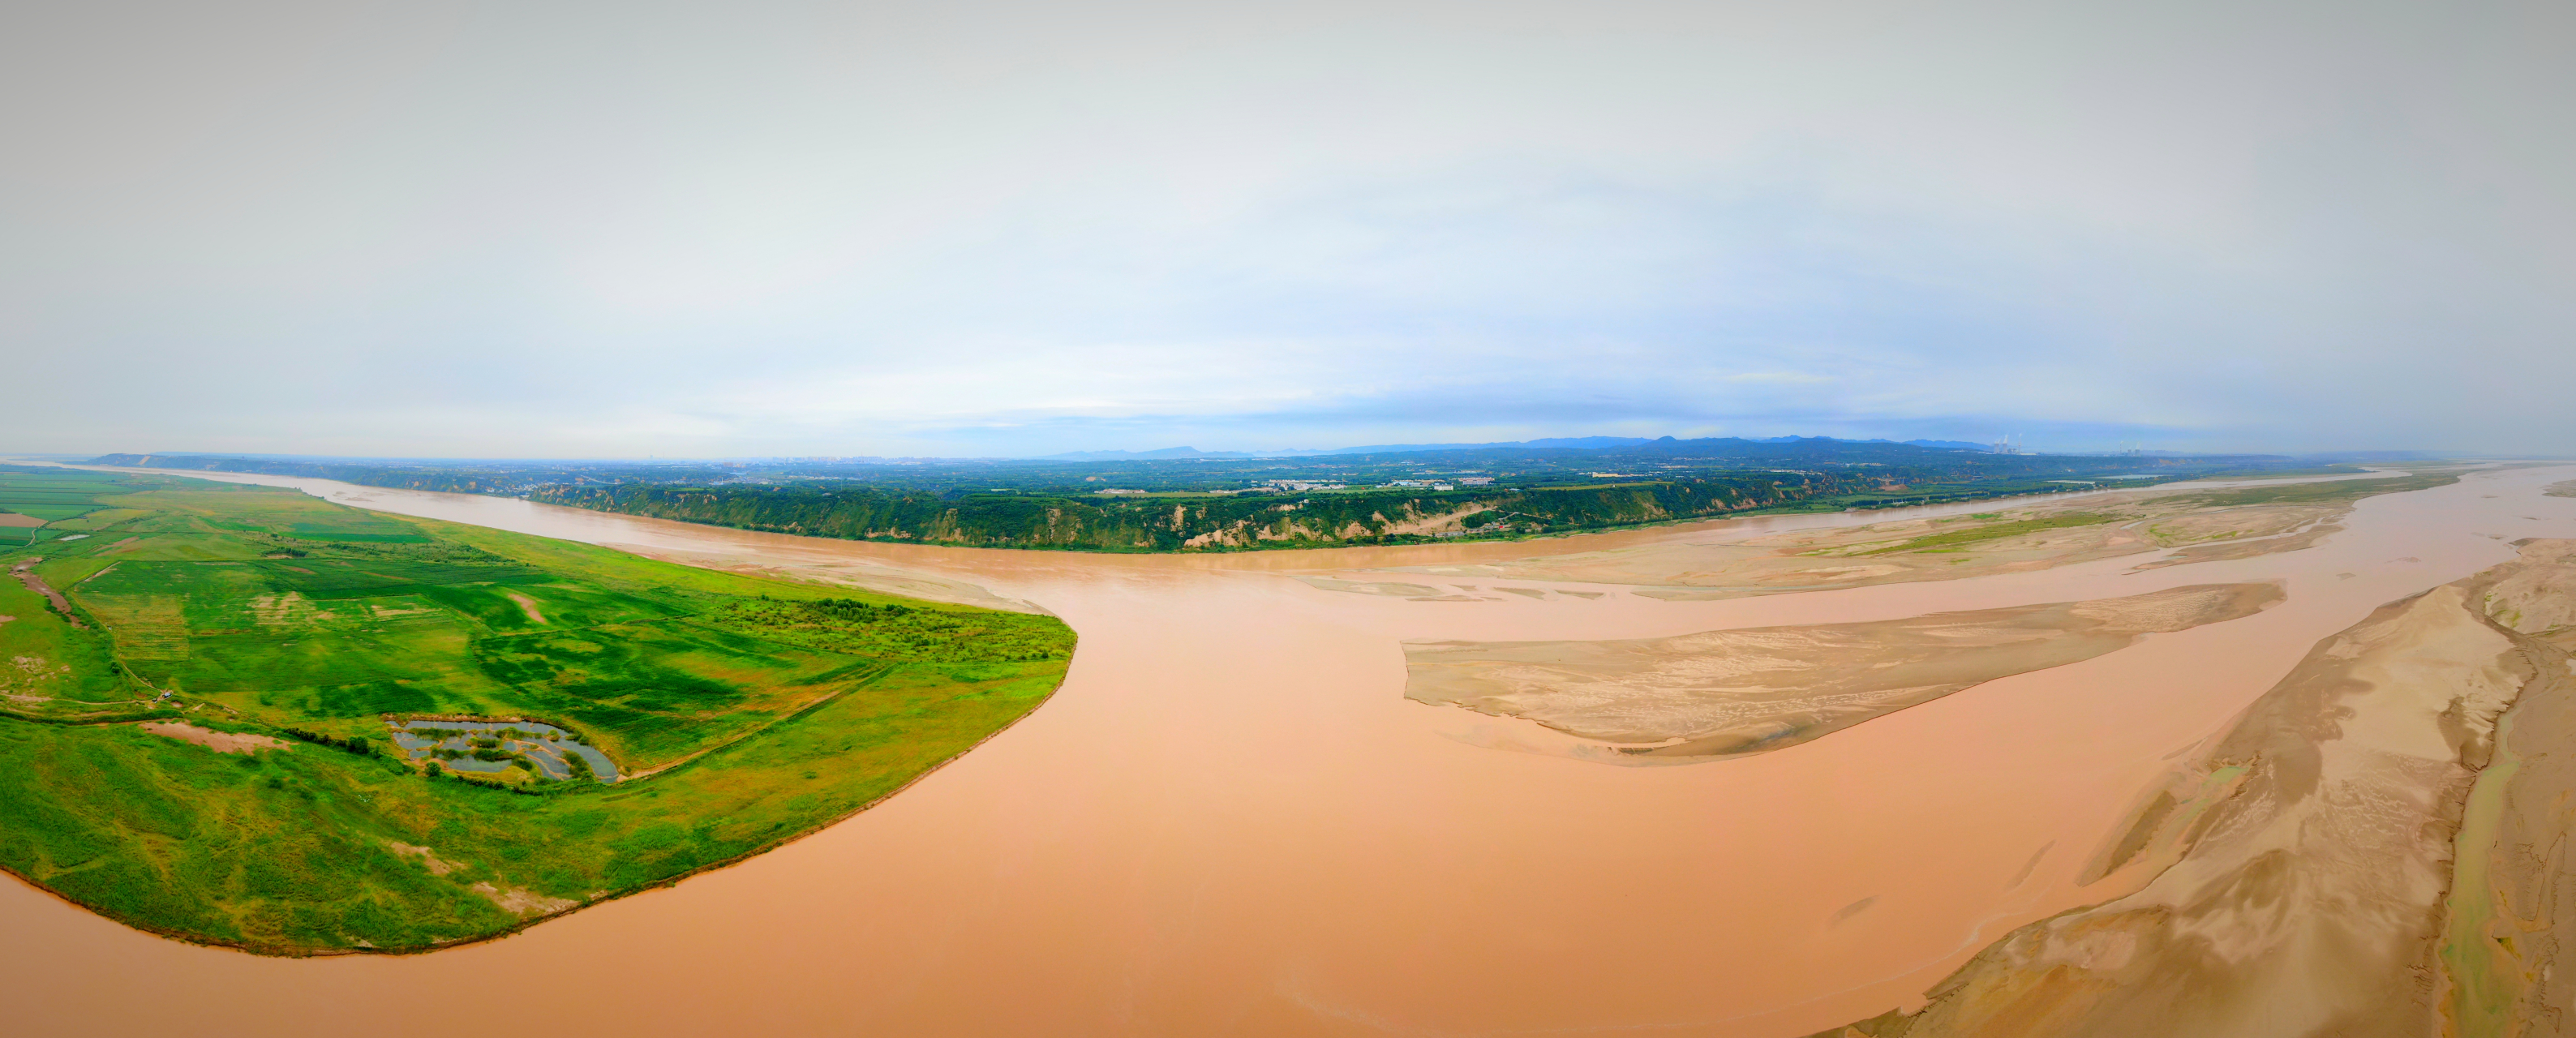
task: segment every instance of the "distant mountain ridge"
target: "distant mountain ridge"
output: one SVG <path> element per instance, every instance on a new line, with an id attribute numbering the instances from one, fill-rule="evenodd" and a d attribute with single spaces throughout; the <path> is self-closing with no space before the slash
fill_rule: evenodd
<path id="1" fill-rule="evenodd" d="M 1025 459 L 1051 461 L 1098 461 L 1197 458 L 1246 458 L 1280 456 L 1304 456 L 1326 452 L 1303 452 L 1278 454 L 1235 452 L 1202 452 L 1193 447 L 1183 446 L 1138 452 L 1122 450 L 1087 451 L 1068 452 Z"/>

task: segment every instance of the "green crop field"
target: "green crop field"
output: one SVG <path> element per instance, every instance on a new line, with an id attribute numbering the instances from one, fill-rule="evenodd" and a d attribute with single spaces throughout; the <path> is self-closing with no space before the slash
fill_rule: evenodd
<path id="1" fill-rule="evenodd" d="M 512 931 L 539 919 L 757 853 L 862 809 L 1030 712 L 1062 681 L 1074 643 L 1056 619 L 687 568 L 585 545 L 361 511 L 289 491 L 155 476 L 0 470 L 0 494 L 79 496 L 81 509 L 51 541 L 0 545 L 0 811 L 0 866 L 116 920 L 169 936 L 275 954 L 426 950 Z M 610 757 L 621 780 L 549 779 L 523 761 L 475 774 L 408 757 L 390 738 L 389 721 L 413 717 L 528 720 L 559 726 Z M 270 737 L 248 753 L 208 748 L 231 735 Z"/>
<path id="2" fill-rule="evenodd" d="M 42 522 L 40 526 L 0 523 L 0 549 L 37 543 L 77 531 L 77 524 L 71 522 L 106 508 L 96 498 L 96 493 L 111 492 L 119 485 L 120 475 L 63 469 L 0 465 L 0 512 Z"/>

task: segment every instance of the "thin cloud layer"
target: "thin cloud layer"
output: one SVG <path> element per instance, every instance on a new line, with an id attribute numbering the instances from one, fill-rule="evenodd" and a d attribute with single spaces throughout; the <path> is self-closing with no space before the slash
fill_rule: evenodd
<path id="1" fill-rule="evenodd" d="M 2037 447 L 2576 449 L 2566 391 L 2576 254 L 2569 13 L 2543 4 L 2371 12 L 2333 5 L 2170 5 L 2123 11 L 1900 5 L 1358 5 L 1241 12 L 1180 5 L 740 5 L 694 12 L 571 4 L 471 7 L 64 5 L 0 38 L 0 109 L 14 160 L 0 167 L 0 336 L 22 392 L 0 424 L 0 447 L 445 455 L 1032 454 L 1107 448 L 1248 449 L 1604 433 L 1992 437 L 2020 431 Z"/>

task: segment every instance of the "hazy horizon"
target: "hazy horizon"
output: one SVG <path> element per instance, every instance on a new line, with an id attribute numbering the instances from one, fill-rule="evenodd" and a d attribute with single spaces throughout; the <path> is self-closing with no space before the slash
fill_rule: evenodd
<path id="1" fill-rule="evenodd" d="M 1208 450 L 1185 444 L 1143 449 L 1080 449 L 1041 454 L 935 455 L 804 455 L 782 454 L 697 455 L 486 455 L 321 454 L 301 452 L 167 450 L 163 451 L 34 452 L 0 453 L 0 462 L 12 457 L 64 460 L 123 454 L 150 457 L 233 457 L 305 461 L 534 464 L 547 462 L 624 464 L 830 461 L 835 462 L 984 461 L 1107 461 L 1178 456 L 1265 458 L 1328 457 L 1368 452 L 1435 451 L 1514 447 L 1606 449 L 1620 445 L 1571 442 L 1586 440 L 1607 440 L 1644 443 L 1659 439 L 1695 439 L 1667 435 L 1660 437 L 1540 437 L 1524 441 L 1363 444 L 1324 448 L 1296 447 L 1238 450 Z M 2474 452 L 2403 449 L 2373 450 L 2182 452 L 2149 449 L 2101 451 L 2058 451 L 2012 444 L 2016 453 L 2094 456 L 2140 453 L 2151 455 L 2260 456 L 2312 458 L 2413 454 L 2429 458 L 2489 456 Z M 1999 445 L 1929 438 L 1902 441 L 1883 438 L 1787 437 L 1743 437 L 1756 442 L 1809 438 L 1972 450 Z M 2500 457 L 2546 457 L 2541 455 L 2505 454 Z"/>
<path id="2" fill-rule="evenodd" d="M 2576 415 L 2559 400 L 2575 371 L 2576 151 L 2564 6 L 2179 5 L 2087 11 L 2040 5 L 1322 5 L 1262 11 L 1163 6 L 749 4 L 699 11 L 590 5 L 144 4 L 31 8 L 0 43 L 0 109 L 15 160 L 0 170 L 0 328 L 15 385 L 0 450 L 59 453 L 159 450 L 398 457 L 1030 456 L 1082 450 L 1247 450 L 1601 435 L 2021 440 L 2035 450 L 2306 451 L 2391 449 L 2576 454 Z"/>

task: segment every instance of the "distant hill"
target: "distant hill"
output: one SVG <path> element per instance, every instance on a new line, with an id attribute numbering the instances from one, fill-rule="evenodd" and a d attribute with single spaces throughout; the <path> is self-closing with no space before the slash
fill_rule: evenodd
<path id="1" fill-rule="evenodd" d="M 1321 453 L 1333 456 L 1373 454 L 1379 456 L 1437 452 L 1490 457 L 1499 456 L 1590 457 L 1606 463 L 1619 458 L 1672 458 L 1731 459 L 1748 462 L 1794 460 L 1890 461 L 1966 451 L 1987 453 L 1985 446 L 1947 441 L 1921 441 L 1907 444 L 1888 440 L 1846 440 L 1829 437 L 1779 437 L 1756 439 L 1717 437 L 1685 440 L 1667 436 L 1653 439 L 1594 437 L 1481 445 L 1463 444 L 1371 447 Z"/>
<path id="2" fill-rule="evenodd" d="M 1371 445 L 1305 452 L 1306 455 L 1335 455 L 1528 448 L 1600 449 L 1655 442 L 1650 438 L 1631 437 L 1589 436 L 1582 437 L 1546 438 L 1522 441 L 1476 443 L 1414 444 Z"/>
<path id="3" fill-rule="evenodd" d="M 1184 446 L 1137 452 L 1118 450 L 1068 452 L 1045 456 L 1032 460 L 1097 461 L 1201 458 L 1243 458 L 1293 455 L 1270 455 L 1239 452 L 1203 452 L 1191 447 Z"/>

